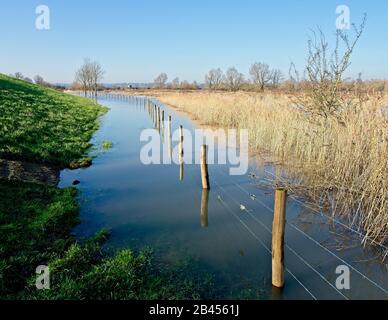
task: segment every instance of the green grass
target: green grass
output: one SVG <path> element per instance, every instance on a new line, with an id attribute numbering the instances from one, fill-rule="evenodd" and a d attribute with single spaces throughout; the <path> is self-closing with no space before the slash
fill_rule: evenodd
<path id="1" fill-rule="evenodd" d="M 78 206 L 75 199 L 76 190 L 72 188 L 62 189 L 35 184 L 1 181 L 0 186 L 0 296 L 5 296 L 19 291 L 24 288 L 26 281 L 40 264 L 45 264 L 63 252 L 73 241 L 69 235 L 71 230 L 78 222 Z"/>
<path id="2" fill-rule="evenodd" d="M 76 190 L 72 188 L 62 189 L 35 184 L 0 182 L 0 299 L 75 299 L 197 299 L 212 296 L 212 278 L 207 274 L 199 272 L 194 279 L 188 275 L 192 264 L 183 264 L 172 267 L 156 262 L 149 250 L 136 253 L 129 249 L 120 251 L 112 256 L 105 255 L 101 248 L 108 235 L 107 231 L 102 231 L 90 240 L 77 241 L 69 234 L 78 221 L 78 206 L 75 199 Z M 50 269 L 50 290 L 37 290 L 35 286 L 35 268 L 40 265 L 48 265 Z"/>
<path id="3" fill-rule="evenodd" d="M 107 109 L 94 103 L 88 99 L 74 96 L 19 80 L 0 74 L 0 157 L 49 163 L 65 167 L 83 157 L 90 147 L 89 141 L 99 125 L 99 116 L 104 113 Z"/>
<path id="4" fill-rule="evenodd" d="M 101 233 L 83 245 L 75 244 L 70 247 L 63 257 L 52 261 L 49 265 L 51 276 L 50 290 L 36 290 L 35 285 L 35 278 L 31 278 L 29 286 L 21 297 L 31 299 L 62 300 L 66 299 L 77 300 L 120 300 L 124 299 L 128 300 L 179 299 L 199 299 L 210 295 L 211 278 L 205 277 L 199 281 L 186 277 L 185 269 L 157 266 L 151 251 L 143 251 L 136 253 L 128 249 L 120 251 L 113 256 L 105 256 L 101 251 L 101 246 L 107 234 Z"/>

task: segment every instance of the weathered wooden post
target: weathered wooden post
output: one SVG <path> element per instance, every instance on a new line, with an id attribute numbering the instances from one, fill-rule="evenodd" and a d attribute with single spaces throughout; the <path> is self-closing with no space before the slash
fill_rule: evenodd
<path id="1" fill-rule="evenodd" d="M 202 185 L 203 189 L 210 189 L 209 178 L 208 172 L 207 155 L 207 145 L 202 145 L 201 150 L 201 173 Z"/>
<path id="2" fill-rule="evenodd" d="M 277 189 L 275 192 L 274 213 L 272 233 L 272 285 L 281 289 L 284 285 L 284 240 L 285 229 L 286 215 L 286 205 L 287 189 Z"/>

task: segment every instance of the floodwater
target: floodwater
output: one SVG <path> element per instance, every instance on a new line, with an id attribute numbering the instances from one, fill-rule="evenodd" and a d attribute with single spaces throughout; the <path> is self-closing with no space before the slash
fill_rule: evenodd
<path id="1" fill-rule="evenodd" d="M 218 299 L 387 299 L 387 266 L 374 250 L 360 248 L 358 236 L 331 219 L 307 208 L 290 197 L 287 201 L 287 213 L 285 259 L 286 269 L 284 290 L 273 290 L 271 283 L 271 240 L 273 192 L 260 186 L 268 173 L 274 170 L 270 164 L 259 166 L 254 159 L 250 160 L 248 173 L 241 176 L 230 176 L 228 165 L 209 165 L 211 190 L 207 193 L 202 190 L 199 164 L 183 164 L 183 168 L 178 164 L 145 165 L 140 160 L 140 150 L 147 143 L 139 141 L 142 130 L 156 127 L 146 105 L 146 98 L 105 95 L 98 98 L 101 104 L 109 107 L 110 111 L 102 118 L 101 126 L 92 141 L 96 146 L 107 140 L 113 142 L 113 147 L 107 151 L 98 153 L 91 167 L 72 171 L 66 170 L 61 172 L 61 187 L 70 186 L 74 180 L 79 180 L 81 215 L 81 223 L 73 232 L 79 237 L 91 236 L 103 228 L 110 230 L 111 236 L 106 245 L 108 251 L 130 247 L 138 250 L 150 246 L 158 257 L 171 264 L 186 260 L 193 264 L 193 273 L 201 269 L 213 275 L 218 289 Z M 181 125 L 192 132 L 196 127 L 187 117 L 155 101 L 165 112 L 165 118 L 172 117 L 172 133 Z M 342 265 L 349 269 L 349 289 L 336 286 L 338 276 L 335 270 Z M 168 133 L 162 130 L 164 144 L 168 143 Z M 178 143 L 172 142 L 172 148 Z"/>

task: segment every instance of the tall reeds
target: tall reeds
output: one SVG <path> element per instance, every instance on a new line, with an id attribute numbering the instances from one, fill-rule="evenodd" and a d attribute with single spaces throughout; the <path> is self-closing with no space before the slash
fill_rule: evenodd
<path id="1" fill-rule="evenodd" d="M 388 118 L 379 111 L 381 100 L 371 99 L 362 103 L 355 109 L 349 109 L 341 113 L 341 119 L 316 117 L 313 122 L 302 109 L 295 106 L 295 99 L 284 95 L 243 93 L 191 92 L 163 92 L 158 98 L 165 103 L 189 114 L 206 126 L 219 126 L 227 128 L 248 128 L 251 151 L 269 153 L 286 167 L 294 184 L 289 186 L 307 198 L 312 204 L 329 208 L 330 213 L 347 221 L 350 226 L 365 235 L 363 241 L 383 244 L 387 242 L 388 227 Z"/>

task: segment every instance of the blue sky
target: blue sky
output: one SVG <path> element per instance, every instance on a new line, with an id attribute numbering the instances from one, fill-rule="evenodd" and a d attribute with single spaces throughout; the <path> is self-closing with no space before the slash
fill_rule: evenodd
<path id="1" fill-rule="evenodd" d="M 350 7 L 351 23 L 359 23 L 364 13 L 369 14 L 366 29 L 353 57 L 349 76 L 355 76 L 361 71 L 364 78 L 388 78 L 388 0 L 350 0 L 346 1 L 322 0 L 238 0 L 113 0 L 109 1 L 95 0 L 2 0 L 0 6 L 0 72 L 8 74 L 18 71 L 29 77 L 39 74 L 50 82 L 72 82 L 77 68 L 86 56 L 98 60 L 106 71 L 104 82 L 151 82 L 159 72 L 167 72 L 170 80 L 177 76 L 181 79 L 203 81 L 204 75 L 209 69 L 216 67 L 227 68 L 234 65 L 241 72 L 248 74 L 250 63 L 263 61 L 287 73 L 291 60 L 302 70 L 306 56 L 306 44 L 310 30 L 319 26 L 331 40 L 335 30 L 336 6 L 344 4 Z M 51 12 L 51 30 L 43 31 L 35 29 L 35 7 L 41 4 L 47 5 Z"/>

